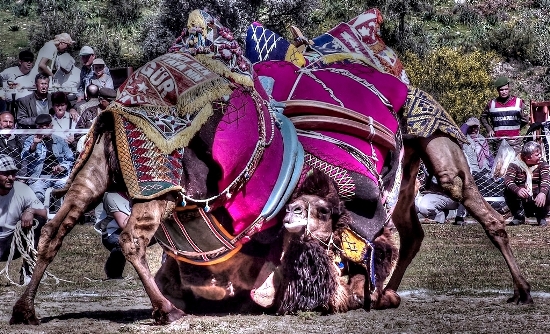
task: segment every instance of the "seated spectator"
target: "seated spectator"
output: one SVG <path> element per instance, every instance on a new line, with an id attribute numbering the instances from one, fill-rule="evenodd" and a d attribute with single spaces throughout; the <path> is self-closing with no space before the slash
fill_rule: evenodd
<path id="1" fill-rule="evenodd" d="M 36 90 L 31 94 L 19 99 L 16 101 L 18 109 L 17 116 L 17 123 L 19 127 L 26 128 L 34 128 L 36 117 L 41 114 L 48 114 L 51 107 L 52 107 L 51 100 L 51 95 L 48 91 L 49 87 L 49 77 L 43 74 L 37 74 L 34 81 L 35 82 Z"/>
<path id="2" fill-rule="evenodd" d="M 116 97 L 117 92 L 113 89 L 107 88 L 100 88 L 99 91 L 98 104 L 90 107 L 85 110 L 78 121 L 76 127 L 78 129 L 86 129 L 90 128 L 93 122 L 98 115 L 109 106 L 109 105 Z"/>
<path id="3" fill-rule="evenodd" d="M 34 54 L 28 50 L 24 50 L 19 53 L 19 65 L 7 68 L 0 73 L 5 88 L 8 87 L 8 83 L 15 85 L 16 91 L 16 99 L 27 95 L 32 93 L 25 88 L 32 86 L 33 80 L 35 78 L 30 78 L 29 75 L 34 63 Z M 6 94 L 5 98 L 7 102 L 12 102 L 12 94 Z"/>
<path id="4" fill-rule="evenodd" d="M 42 73 L 48 77 L 53 77 L 54 73 L 53 72 L 54 67 L 58 54 L 65 52 L 68 47 L 75 43 L 72 39 L 70 35 L 66 33 L 63 33 L 56 35 L 54 39 L 47 42 L 44 45 L 39 51 L 36 59 L 36 63 L 30 73 L 31 78 L 39 73 Z"/>
<path id="5" fill-rule="evenodd" d="M 72 92 L 76 93 L 79 84 L 80 78 L 80 70 L 74 66 L 75 62 L 74 58 L 68 53 L 63 53 L 57 57 L 57 62 L 56 64 L 57 70 L 53 77 L 53 82 L 56 82 L 60 91 L 67 92 Z"/>
<path id="6" fill-rule="evenodd" d="M 52 94 L 52 112 L 49 113 L 52 115 L 53 124 L 53 128 L 58 136 L 64 138 L 69 145 L 72 145 L 75 140 L 74 134 L 67 133 L 63 133 L 64 131 L 74 129 L 76 128 L 76 124 L 77 122 L 72 119 L 67 109 L 70 104 L 68 100 L 67 95 L 63 92 L 56 92 Z"/>
<path id="7" fill-rule="evenodd" d="M 24 76 L 29 74 L 33 66 L 34 59 L 34 55 L 31 51 L 27 50 L 23 50 L 18 54 L 19 62 L 17 66 L 9 67 L 0 72 L 0 76 L 2 77 L 2 81 L 6 84 L 11 81 L 15 81 L 19 77 Z"/>
<path id="8" fill-rule="evenodd" d="M 450 210 L 458 210 L 455 219 L 454 224 L 463 224 L 466 211 L 462 204 L 453 200 L 444 193 L 442 188 L 437 182 L 434 177 L 432 177 L 426 180 L 425 191 L 421 193 L 419 191 L 415 200 L 416 211 L 426 218 L 433 220 L 438 223 L 443 224 L 445 222 Z M 415 185 L 419 190 L 420 186 Z"/>
<path id="9" fill-rule="evenodd" d="M 96 223 L 96 229 L 102 233 L 102 244 L 111 252 L 105 264 L 104 269 L 106 275 L 108 279 L 121 279 L 126 261 L 119 242 L 120 235 L 126 224 L 131 211 L 129 200 L 125 193 L 108 192 L 104 194 L 103 205 L 105 218 Z"/>
<path id="10" fill-rule="evenodd" d="M 484 136 L 479 133 L 480 123 L 477 118 L 473 117 L 467 120 L 461 127 L 462 132 L 465 134 L 469 144 L 463 145 L 463 149 L 470 171 L 481 194 L 485 197 L 502 197 L 504 190 L 504 183 L 502 178 L 495 180 L 491 174 L 491 170 L 494 163 L 494 158 L 489 149 L 489 144 Z M 502 214 L 508 211 L 505 201 L 491 201 L 490 203 L 493 208 Z"/>
<path id="11" fill-rule="evenodd" d="M 491 170 L 494 160 L 489 148 L 489 145 L 484 136 L 479 133 L 480 123 L 478 119 L 471 116 L 461 128 L 465 133 L 468 143 L 463 146 L 463 150 L 467 159 L 468 164 L 472 173 L 487 173 Z"/>
<path id="12" fill-rule="evenodd" d="M 99 104 L 88 108 L 83 112 L 81 116 L 76 125 L 76 129 L 88 129 L 92 126 L 93 122 L 98 115 L 108 107 L 111 102 L 115 99 L 117 94 L 116 90 L 108 88 L 100 88 L 99 91 L 99 99 L 98 97 Z M 78 135 L 74 137 L 77 142 L 76 148 L 78 152 L 82 151 L 87 135 Z"/>
<path id="13" fill-rule="evenodd" d="M 510 225 L 519 225 L 525 223 L 525 218 L 534 215 L 539 226 L 547 226 L 546 217 L 550 209 L 550 202 L 548 198 L 550 187 L 550 172 L 548 164 L 541 159 L 542 153 L 540 145 L 535 142 L 531 141 L 524 144 L 519 155 L 510 163 L 506 172 L 504 181 L 506 188 L 504 192 L 505 200 L 513 215 L 513 219 Z"/>
<path id="14" fill-rule="evenodd" d="M 92 62 L 93 72 L 90 83 L 102 88 L 104 87 L 114 89 L 113 81 L 110 75 L 105 72 L 105 63 L 102 58 L 97 58 Z"/>
<path id="15" fill-rule="evenodd" d="M 18 176 L 26 176 L 26 162 L 21 160 L 21 155 L 23 147 L 21 136 L 13 134 L 4 134 L 0 136 L 0 153 L 11 157 L 15 162 L 19 169 Z M 0 113 L 0 129 L 5 130 L 14 129 L 14 117 L 9 111 L 5 111 Z"/>
<path id="16" fill-rule="evenodd" d="M 45 221 L 47 214 L 43 204 L 26 184 L 15 180 L 18 169 L 12 158 L 6 155 L 0 154 L 0 261 L 7 261 L 10 254 L 14 232 L 17 224 L 20 220 L 22 229 L 30 229 L 33 225 L 33 220 L 36 216 L 42 218 L 42 222 L 34 232 L 34 248 L 36 249 L 39 239 L 41 227 Z M 21 285 L 26 281 L 24 279 L 26 274 L 30 274 L 30 271 L 24 274 L 23 269 L 28 270 L 28 264 L 23 260 Z M 16 247 L 13 256 L 14 259 L 20 257 L 19 249 Z"/>
<path id="17" fill-rule="evenodd" d="M 81 56 L 81 60 L 82 66 L 80 76 L 80 82 L 78 87 L 77 96 L 78 99 L 77 102 L 83 101 L 86 97 L 87 92 L 86 88 L 91 84 L 91 79 L 93 75 L 93 71 L 92 66 L 93 62 L 96 58 L 95 52 L 93 48 L 89 46 L 83 46 L 78 54 Z M 104 73 L 110 75 L 109 67 L 104 67 Z"/>
<path id="18" fill-rule="evenodd" d="M 39 198 L 43 203 L 46 189 L 51 187 L 55 189 L 61 188 L 65 185 L 74 162 L 74 156 L 66 141 L 61 137 L 53 135 L 36 134 L 28 137 L 25 141 L 22 154 L 22 158 L 27 160 L 28 166 L 28 173 L 32 178 L 29 185 Z M 53 129 L 52 118 L 49 114 L 41 114 L 36 117 L 35 124 L 38 129 Z"/>
<path id="19" fill-rule="evenodd" d="M 86 87 L 86 99 L 76 103 L 75 107 L 76 107 L 79 114 L 82 115 L 83 111 L 91 107 L 96 106 L 99 104 L 98 95 L 99 97 L 99 89 L 100 88 L 95 85 L 91 84 Z"/>

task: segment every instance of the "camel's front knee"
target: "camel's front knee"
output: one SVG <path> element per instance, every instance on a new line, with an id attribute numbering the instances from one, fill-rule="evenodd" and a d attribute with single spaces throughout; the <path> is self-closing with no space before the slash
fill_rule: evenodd
<path id="1" fill-rule="evenodd" d="M 445 176 L 440 178 L 439 181 L 441 186 L 447 193 L 451 195 L 451 197 L 457 201 L 463 201 L 463 187 L 464 183 L 462 178 L 457 175 L 453 177 Z"/>

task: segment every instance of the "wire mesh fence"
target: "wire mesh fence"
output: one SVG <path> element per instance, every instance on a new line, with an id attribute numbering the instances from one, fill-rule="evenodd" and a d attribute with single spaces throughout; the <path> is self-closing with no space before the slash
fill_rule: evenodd
<path id="1" fill-rule="evenodd" d="M 80 154 L 79 150 L 89 129 L 66 130 L 62 131 L 47 129 L 6 129 L 0 131 L 0 136 L 4 136 L 4 141 L 17 141 L 19 145 L 4 145 L 0 152 L 12 156 L 20 167 L 16 179 L 27 184 L 34 190 L 38 197 L 47 207 L 50 219 L 56 213 L 64 198 L 58 198 L 53 194 L 53 190 L 63 188 L 74 164 Z M 475 182 L 481 194 L 498 212 L 504 214 L 509 211 L 503 198 L 504 187 L 503 177 L 495 178 L 490 171 L 472 172 Z M 550 140 L 550 123 L 546 134 L 544 133 L 535 137 L 531 134 L 522 137 L 524 141 L 536 139 L 540 141 L 543 149 L 543 159 L 549 161 L 549 154 L 547 136 Z M 418 176 L 421 184 L 420 192 L 426 192 L 427 172 L 422 164 Z M 490 143 L 491 153 L 494 157 L 503 138 L 486 138 Z M 29 152 L 35 137 L 42 136 L 43 140 L 39 141 L 38 147 L 33 152 Z M 86 215 L 86 219 L 93 219 L 93 211 Z"/>

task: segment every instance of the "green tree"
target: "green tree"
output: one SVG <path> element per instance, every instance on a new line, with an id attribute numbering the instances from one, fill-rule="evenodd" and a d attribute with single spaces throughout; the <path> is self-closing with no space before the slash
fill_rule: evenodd
<path id="1" fill-rule="evenodd" d="M 404 65 L 412 85 L 419 87 L 432 95 L 450 114 L 455 121 L 459 124 L 471 116 L 479 117 L 488 102 L 495 94 L 492 82 L 491 71 L 498 58 L 496 54 L 491 52 L 487 53 L 479 51 L 463 54 L 455 49 L 447 48 L 439 48 L 422 57 L 408 51 L 403 58 Z"/>

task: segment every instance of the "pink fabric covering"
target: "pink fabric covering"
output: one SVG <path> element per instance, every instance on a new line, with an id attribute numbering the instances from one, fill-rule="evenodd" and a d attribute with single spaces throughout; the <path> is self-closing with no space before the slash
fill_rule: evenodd
<path id="1" fill-rule="evenodd" d="M 214 160 L 222 167 L 222 179 L 219 183 L 219 189 L 223 190 L 233 181 L 246 166 L 253 152 L 259 137 L 258 132 L 260 122 L 256 110 L 256 104 L 249 94 L 238 89 L 233 92 L 227 110 L 216 131 L 212 152 Z M 283 144 L 280 132 L 276 129 L 273 141 L 266 149 L 258 167 L 249 180 L 240 191 L 232 196 L 224 205 L 233 219 L 234 235 L 238 234 L 258 217 L 267 201 L 276 182 L 282 164 Z M 268 141 L 272 136 L 272 120 L 263 103 L 262 108 L 266 124 Z"/>
<path id="2" fill-rule="evenodd" d="M 336 105 L 340 105 L 339 99 L 343 106 L 366 116 L 371 116 L 395 133 L 397 131 L 398 123 L 394 116 L 377 96 L 355 78 L 331 72 L 325 68 L 343 69 L 375 86 L 378 91 L 389 101 L 397 112 L 406 101 L 407 93 L 407 87 L 396 77 L 379 71 L 369 66 L 359 63 L 341 62 L 328 65 L 317 65 L 312 72 L 316 79 L 303 74 L 299 75 L 300 70 L 294 64 L 283 61 L 270 61 L 255 64 L 254 68 L 258 75 L 271 77 L 275 79 L 274 89 L 272 96 L 276 101 L 295 100 L 305 100 L 322 101 Z M 377 178 L 365 169 L 366 168 L 353 157 L 333 144 L 311 138 L 299 137 L 306 151 L 334 165 L 363 174 L 377 182 Z M 370 157 L 372 153 L 370 144 L 360 138 L 336 132 L 322 132 L 328 136 L 341 140 L 357 148 Z M 379 160 L 376 164 L 377 172 L 381 171 L 387 150 L 375 144 L 374 149 Z M 300 71 L 308 71 L 307 68 Z"/>

